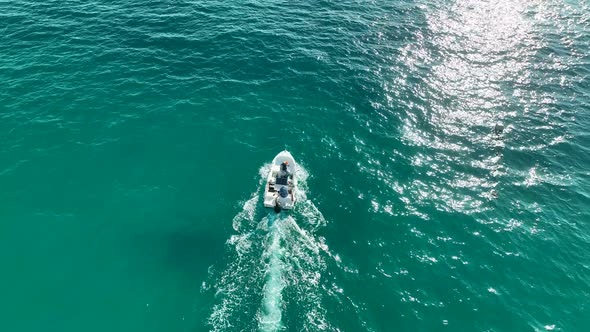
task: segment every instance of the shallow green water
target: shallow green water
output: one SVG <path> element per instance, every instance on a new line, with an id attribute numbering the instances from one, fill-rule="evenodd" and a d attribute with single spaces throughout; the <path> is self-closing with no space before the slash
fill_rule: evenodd
<path id="1" fill-rule="evenodd" d="M 114 4 L 96 1 L 0 2 L 0 331 L 319 331 L 535 331 L 586 331 L 590 329 L 590 112 L 590 3 L 586 1 L 336 1 L 123 1 Z M 276 217 L 261 207 L 262 179 L 273 156 L 286 147 L 301 164 L 300 202 L 294 212 Z"/>

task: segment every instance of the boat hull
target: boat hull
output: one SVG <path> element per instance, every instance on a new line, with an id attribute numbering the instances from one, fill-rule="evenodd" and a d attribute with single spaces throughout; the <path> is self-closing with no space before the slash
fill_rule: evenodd
<path id="1" fill-rule="evenodd" d="M 295 191 L 297 184 L 297 165 L 293 157 L 289 152 L 285 150 L 279 153 L 273 160 L 266 182 L 264 196 L 264 206 L 267 207 L 274 208 L 277 212 L 283 209 L 289 210 L 293 208 L 296 202 Z M 284 171 L 281 166 L 287 161 L 287 171 Z M 284 194 L 280 194 L 282 190 Z"/>

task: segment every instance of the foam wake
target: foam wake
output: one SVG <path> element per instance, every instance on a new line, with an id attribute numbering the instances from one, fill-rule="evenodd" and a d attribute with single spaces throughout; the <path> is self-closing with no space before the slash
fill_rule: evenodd
<path id="1" fill-rule="evenodd" d="M 259 324 L 260 330 L 265 332 L 269 331 L 277 331 L 283 328 L 282 321 L 282 290 L 285 285 L 283 278 L 284 264 L 282 260 L 284 249 L 280 247 L 281 235 L 279 228 L 279 222 L 272 220 L 278 217 L 271 215 L 264 219 L 268 219 L 267 223 L 270 225 L 267 249 L 264 253 L 263 257 L 266 262 L 266 282 L 263 288 L 263 297 L 261 310 L 258 315 L 259 319 Z"/>
<path id="2" fill-rule="evenodd" d="M 217 271 L 214 265 L 210 270 L 209 283 L 204 283 L 204 290 L 210 289 L 215 292 L 216 302 L 209 317 L 208 322 L 213 331 L 248 330 L 270 331 L 293 330 L 310 330 L 325 329 L 330 326 L 326 321 L 326 312 L 322 305 L 322 294 L 321 277 L 326 268 L 326 258 L 331 256 L 322 238 L 315 235 L 316 231 L 327 223 L 319 211 L 306 196 L 308 172 L 302 166 L 298 170 L 299 185 L 296 194 L 298 202 L 294 210 L 277 214 L 266 209 L 259 203 L 265 179 L 271 164 L 261 167 L 258 186 L 233 219 L 233 228 L 237 232 L 226 241 L 227 254 L 223 269 Z"/>

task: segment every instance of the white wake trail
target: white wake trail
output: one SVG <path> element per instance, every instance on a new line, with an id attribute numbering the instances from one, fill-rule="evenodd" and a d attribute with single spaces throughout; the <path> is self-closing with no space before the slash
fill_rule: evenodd
<path id="1" fill-rule="evenodd" d="M 282 262 L 282 258 L 284 249 L 281 246 L 281 234 L 279 228 L 280 220 L 272 220 L 278 217 L 269 215 L 267 223 L 270 223 L 267 249 L 264 253 L 263 260 L 267 261 L 266 266 L 266 282 L 263 289 L 263 294 L 262 307 L 259 316 L 259 330 L 265 332 L 272 332 L 284 329 L 282 322 L 282 303 L 283 305 L 282 291 L 285 286 L 283 278 L 284 263 Z"/>
<path id="2" fill-rule="evenodd" d="M 265 165 L 258 171 L 261 175 L 255 191 L 251 194 L 249 199 L 243 203 L 242 209 L 232 218 L 232 226 L 237 233 L 230 236 L 226 243 L 228 251 L 229 261 L 224 271 L 219 274 L 211 269 L 209 278 L 213 280 L 212 285 L 203 284 L 203 290 L 213 287 L 215 291 L 215 295 L 220 301 L 214 305 L 207 323 L 212 327 L 212 331 L 221 331 L 242 330 L 244 326 L 251 325 L 254 321 L 255 309 L 250 309 L 250 302 L 257 297 L 256 286 L 262 278 L 258 260 L 251 258 L 260 256 L 261 247 L 261 237 L 257 230 L 256 219 L 260 194 L 265 176 L 261 176 L 270 169 Z M 248 315 L 249 311 L 252 323 L 245 321 L 241 314 Z"/>
<path id="3" fill-rule="evenodd" d="M 318 209 L 307 197 L 307 183 L 308 173 L 301 164 L 297 171 L 298 187 L 295 193 L 298 201 L 294 210 L 277 214 L 262 207 L 259 200 L 265 184 L 265 180 L 271 165 L 267 164 L 260 168 L 260 178 L 257 189 L 243 205 L 232 221 L 233 229 L 237 232 L 226 241 L 228 252 L 227 265 L 223 271 L 209 273 L 217 300 L 208 321 L 213 331 L 258 330 L 263 332 L 293 330 L 323 330 L 331 328 L 326 319 L 326 311 L 322 305 L 323 292 L 322 275 L 326 268 L 325 257 L 332 257 L 322 237 L 317 237 L 314 232 L 326 225 L 326 221 Z M 290 312 L 298 312 L 295 317 Z"/>

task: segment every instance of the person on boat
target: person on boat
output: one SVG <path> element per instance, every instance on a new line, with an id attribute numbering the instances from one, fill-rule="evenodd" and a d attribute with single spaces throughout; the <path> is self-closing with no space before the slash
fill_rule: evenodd
<path id="1" fill-rule="evenodd" d="M 284 161 L 281 165 L 281 169 L 280 176 L 283 177 L 290 177 L 291 173 L 289 170 L 288 163 L 288 161 Z"/>
<path id="2" fill-rule="evenodd" d="M 292 206 L 293 203 L 292 200 L 289 196 L 289 192 L 287 188 L 288 187 L 282 186 L 279 191 L 279 194 L 276 199 L 276 204 L 280 209 L 277 210 L 293 207 Z"/>

